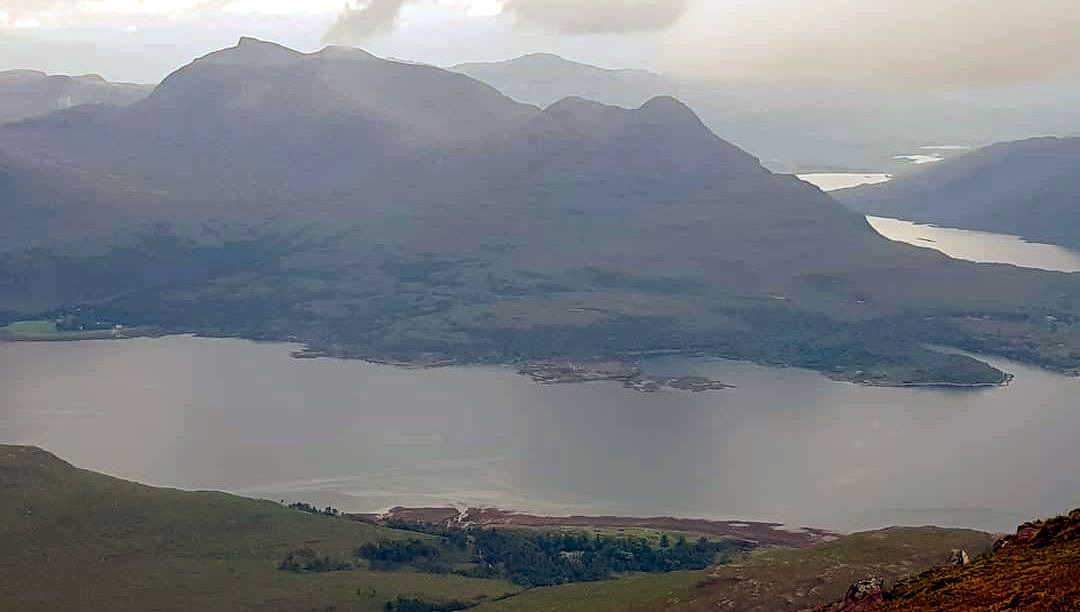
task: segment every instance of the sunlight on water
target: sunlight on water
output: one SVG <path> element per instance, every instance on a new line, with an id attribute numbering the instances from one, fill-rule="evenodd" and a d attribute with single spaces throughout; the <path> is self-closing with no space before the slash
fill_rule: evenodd
<path id="1" fill-rule="evenodd" d="M 1027 242 L 1021 238 L 1002 234 L 916 224 L 908 221 L 876 217 L 866 217 L 872 227 L 885 237 L 893 240 L 940 251 L 953 258 L 984 263 L 1005 263 L 1023 267 L 1066 272 L 1080 272 L 1080 252 L 1070 250 L 1054 245 Z"/>
<path id="2" fill-rule="evenodd" d="M 695 516 L 710 518 L 761 519 L 850 530 L 896 524 L 945 524 L 1005 530 L 1030 516 L 1053 514 L 1080 504 L 1080 446 L 1074 442 L 1080 423 L 1076 402 L 1080 381 L 1021 365 L 993 360 L 1017 376 L 1009 387 L 972 391 L 881 389 L 836 382 L 812 372 L 723 361 L 667 359 L 644 364 L 649 372 L 701 375 L 731 383 L 735 389 L 699 394 L 669 391 L 646 395 L 612 383 L 542 386 L 506 368 L 480 367 L 411 370 L 354 361 L 291 359 L 286 345 L 172 336 L 168 338 L 68 343 L 0 343 L 0 443 L 38 444 L 83 467 L 157 485 L 229 490 L 274 499 L 303 500 L 353 510 L 380 510 L 395 505 L 477 504 L 551 513 Z"/>
<path id="3" fill-rule="evenodd" d="M 1080 253 L 1059 246 L 1029 242 L 1019 237 L 1003 234 L 919 224 L 896 219 L 868 216 L 867 220 L 878 233 L 891 240 L 936 250 L 956 259 L 985 263 L 1003 263 L 1023 267 L 1066 272 L 1080 272 Z M 891 179 L 891 174 L 819 173 L 799 175 L 800 179 L 811 183 L 826 191 L 833 191 L 862 185 L 884 183 Z"/>
<path id="4" fill-rule="evenodd" d="M 884 173 L 809 173 L 796 175 L 802 180 L 810 183 L 827 192 L 864 185 L 884 183 L 892 179 L 892 175 Z"/>

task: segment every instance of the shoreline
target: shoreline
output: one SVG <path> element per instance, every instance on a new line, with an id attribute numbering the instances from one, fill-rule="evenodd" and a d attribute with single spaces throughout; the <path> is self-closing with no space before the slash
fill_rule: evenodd
<path id="1" fill-rule="evenodd" d="M 735 389 L 736 385 L 699 376 L 648 376 L 641 372 L 638 359 L 663 356 L 693 358 L 711 357 L 709 353 L 701 349 L 660 349 L 649 351 L 636 351 L 623 355 L 635 360 L 623 360 L 616 356 L 608 358 L 529 361 L 525 362 L 465 361 L 438 355 L 420 355 L 412 359 L 371 356 L 343 349 L 319 348 L 305 344 L 299 338 L 246 338 L 242 336 L 207 334 L 189 330 L 170 330 L 158 327 L 144 326 L 105 330 L 38 333 L 16 332 L 0 327 L 0 342 L 74 342 L 94 340 L 119 340 L 181 336 L 215 339 L 241 339 L 259 343 L 276 343 L 300 345 L 289 353 L 292 358 L 310 360 L 323 358 L 360 361 L 405 369 L 418 370 L 477 365 L 495 365 L 517 368 L 517 373 L 545 385 L 597 382 L 619 382 L 626 388 L 646 393 L 668 390 L 682 391 L 694 393 Z M 847 377 L 836 373 L 803 368 L 837 382 L 876 388 L 942 389 L 975 390 L 1008 387 L 1016 377 L 1006 371 L 1002 380 L 994 382 L 962 383 L 943 381 L 911 382 L 884 382 Z M 719 359 L 749 363 L 764 367 L 785 369 L 799 366 L 782 363 L 761 363 L 740 359 L 712 356 Z M 1034 363 L 1028 364 L 1066 377 L 1080 378 L 1080 371 L 1064 370 Z"/>
<path id="2" fill-rule="evenodd" d="M 1002 380 L 998 382 L 974 383 L 925 382 L 877 383 L 873 381 L 845 381 L 841 379 L 840 382 L 851 382 L 862 386 L 882 388 L 947 389 L 975 390 L 1010 387 L 1016 376 L 1006 372 Z M 1056 372 L 1065 376 L 1072 376 L 1065 372 Z"/>
<path id="3" fill-rule="evenodd" d="M 609 515 L 588 515 L 548 516 L 495 508 L 421 507 L 402 507 L 398 506 L 381 513 L 342 513 L 343 518 L 382 525 L 400 525 L 429 528 L 451 531 L 475 528 L 568 529 L 589 529 L 599 531 L 617 531 L 640 530 L 681 533 L 750 541 L 765 547 L 806 548 L 834 540 L 844 534 L 830 530 L 801 526 L 797 527 L 775 522 L 748 520 L 718 520 L 664 516 L 648 517 L 633 517 Z"/>
<path id="4" fill-rule="evenodd" d="M 13 343 L 26 342 L 75 342 L 91 340 L 121 340 L 147 337 L 152 338 L 160 338 L 172 335 L 183 335 L 179 333 L 166 331 L 160 328 L 150 327 L 128 327 L 116 329 L 77 331 L 63 331 L 36 333 L 32 332 L 20 332 L 12 331 L 6 328 L 0 328 L 0 341 Z"/>

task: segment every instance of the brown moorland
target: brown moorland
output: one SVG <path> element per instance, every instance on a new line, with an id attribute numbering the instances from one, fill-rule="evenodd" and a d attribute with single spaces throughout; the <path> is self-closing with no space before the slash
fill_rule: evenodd
<path id="1" fill-rule="evenodd" d="M 1059 611 L 1080 610 L 1080 508 L 1067 515 L 1020 525 L 1016 534 L 999 540 L 991 553 L 976 559 L 967 566 L 946 567 L 929 570 L 912 580 L 900 583 L 885 595 L 885 600 L 874 610 L 897 611 L 946 611 L 1050 610 Z"/>

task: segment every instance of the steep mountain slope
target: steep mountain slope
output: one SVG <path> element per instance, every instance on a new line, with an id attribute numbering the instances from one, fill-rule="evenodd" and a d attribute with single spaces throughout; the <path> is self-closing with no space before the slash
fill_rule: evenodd
<path id="1" fill-rule="evenodd" d="M 690 109 L 673 98 L 657 97 L 633 111 L 571 97 L 543 109 L 515 102 L 474 79 L 438 69 L 386 61 L 357 50 L 332 48 L 310 55 L 246 38 L 236 47 L 209 55 L 173 73 L 145 100 L 126 108 L 83 106 L 0 128 L 6 194 L 0 216 L 9 221 L 0 230 L 0 320 L 53 315 L 78 305 L 102 319 L 213 334 L 300 340 L 333 354 L 418 360 L 501 361 L 550 358 L 630 357 L 657 351 L 696 352 L 813 368 L 843 379 L 880 384 L 983 384 L 1004 382 L 1004 374 L 971 358 L 929 351 L 923 341 L 1009 355 L 1065 370 L 1080 368 L 1080 335 L 1076 326 L 1080 280 L 1064 275 L 969 264 L 881 239 L 861 217 L 795 177 L 772 175 L 747 153 L 713 135 Z"/>
<path id="2" fill-rule="evenodd" d="M 917 611 L 1075 610 L 1080 604 L 1080 509 L 1067 515 L 1021 525 L 1015 534 L 1002 539 L 995 544 L 993 553 L 976 559 L 963 566 L 934 568 L 913 579 L 901 583 L 885 593 L 884 602 L 871 609 Z"/>
<path id="3" fill-rule="evenodd" d="M 74 106 L 88 104 L 128 105 L 145 97 L 152 90 L 151 86 L 122 83 L 111 83 L 96 75 L 73 76 L 53 75 L 28 70 L 0 71 L 0 123 L 23 119 Z"/>
<path id="4" fill-rule="evenodd" d="M 1036 241 L 1080 248 L 1080 138 L 1038 138 L 1028 140 L 996 144 L 957 158 L 936 164 L 926 170 L 900 178 L 886 184 L 862 187 L 834 193 L 836 197 L 857 211 L 920 222 L 1017 235 Z"/>

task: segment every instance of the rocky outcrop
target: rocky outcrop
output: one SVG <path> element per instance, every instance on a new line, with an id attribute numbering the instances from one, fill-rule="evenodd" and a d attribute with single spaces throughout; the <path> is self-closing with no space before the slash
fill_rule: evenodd
<path id="1" fill-rule="evenodd" d="M 970 564 L 970 558 L 967 551 L 960 549 L 951 551 L 950 562 L 951 566 L 962 567 Z"/>
<path id="2" fill-rule="evenodd" d="M 1028 545 L 1035 539 L 1041 528 L 1041 522 L 1025 522 L 1017 528 L 1016 533 L 1004 536 L 994 543 L 993 549 L 995 552 L 1002 549 Z"/>
<path id="3" fill-rule="evenodd" d="M 861 580 L 850 586 L 842 601 L 821 609 L 820 612 L 861 612 L 873 609 L 883 601 L 884 593 L 884 579 L 877 577 Z"/>
<path id="4" fill-rule="evenodd" d="M 1015 534 L 1005 536 L 994 543 L 993 551 L 1026 547 L 1040 547 L 1055 544 L 1075 543 L 1080 540 L 1080 509 L 1072 511 L 1069 515 L 1031 522 L 1027 522 L 1019 526 Z"/>
<path id="5" fill-rule="evenodd" d="M 905 611 L 944 610 L 963 612 L 994 610 L 1076 610 L 1080 597 L 1080 508 L 1067 515 L 1019 525 L 1015 533 L 1001 538 L 994 544 L 992 553 L 971 560 L 963 550 L 954 550 L 950 564 L 944 564 L 897 583 L 886 592 L 874 594 L 872 585 L 858 583 L 851 588 L 844 600 L 822 609 L 826 611 L 901 610 Z"/>

